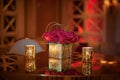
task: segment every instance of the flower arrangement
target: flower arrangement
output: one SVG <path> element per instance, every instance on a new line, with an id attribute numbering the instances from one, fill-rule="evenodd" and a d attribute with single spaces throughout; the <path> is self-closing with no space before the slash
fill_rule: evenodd
<path id="1" fill-rule="evenodd" d="M 45 71 L 45 74 L 60 74 L 58 75 L 63 74 L 65 75 L 70 74 L 72 75 L 75 74 L 73 75 L 77 74 L 76 71 L 71 70 L 67 70 L 70 68 L 71 60 L 72 47 L 72 43 L 74 43 L 78 41 L 79 40 L 79 36 L 77 35 L 73 32 L 69 32 L 62 28 L 63 26 L 61 24 L 57 23 L 53 23 L 52 25 L 51 23 L 51 27 L 49 24 L 46 28 L 46 32 L 44 34 L 43 32 L 42 38 L 44 38 L 47 42 L 48 44 L 49 42 L 49 48 L 48 46 L 49 50 L 48 48 L 49 52 L 49 70 Z M 63 69 L 67 69 L 66 71 Z M 56 28 L 53 28 L 54 27 Z"/>
<path id="2" fill-rule="evenodd" d="M 54 29 L 56 30 L 53 30 L 49 32 L 45 32 L 42 37 L 48 42 L 56 43 L 65 44 L 73 43 L 78 41 L 79 40 L 79 36 L 77 35 L 73 32 L 68 32 L 64 30 L 58 29 Z"/>

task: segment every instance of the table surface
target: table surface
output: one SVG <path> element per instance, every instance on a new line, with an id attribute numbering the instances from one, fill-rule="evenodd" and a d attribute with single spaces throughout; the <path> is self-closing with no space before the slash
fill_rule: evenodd
<path id="1" fill-rule="evenodd" d="M 86 79 L 80 79 L 83 78 L 87 78 L 91 77 L 90 78 L 92 77 L 92 80 L 120 80 L 120 67 L 116 67 L 113 65 L 104 65 L 100 66 L 102 65 L 98 66 L 102 68 L 98 69 L 98 67 L 96 65 L 92 68 L 96 69 L 92 72 L 94 73 L 90 76 L 80 75 L 46 75 L 45 76 L 44 71 L 49 68 L 46 67 L 40 68 L 35 71 L 30 73 L 30 72 L 17 71 L 15 72 L 0 72 L 0 80 L 10 80 L 8 79 L 13 80 L 17 80 L 15 79 L 20 80 L 88 80 Z M 74 68 L 78 71 L 81 69 L 79 65 L 81 65 L 81 63 L 76 63 L 71 66 Z M 1 79 L 1 77 L 4 78 L 6 79 Z M 116 68 L 117 70 L 119 72 L 116 72 Z M 38 79 L 35 78 L 37 77 Z M 41 78 L 46 78 L 44 79 Z M 75 64 L 75 68 L 74 66 Z"/>
<path id="2" fill-rule="evenodd" d="M 56 79 L 65 80 L 80 80 L 78 79 L 83 80 L 87 80 L 89 77 L 90 79 L 89 80 L 120 80 L 120 76 L 119 78 L 120 74 L 98 74 L 94 75 L 96 74 L 88 76 L 82 75 L 48 75 L 39 73 L 35 73 L 21 72 L 0 72 L 0 76 L 7 78 L 5 79 L 7 80 L 8 79 L 13 80 L 19 78 L 19 80 L 27 80 L 25 79 L 30 80 L 58 80 Z"/>
<path id="3" fill-rule="evenodd" d="M 43 68 L 39 69 L 33 72 L 0 72 L 0 77 L 1 77 L 6 78 L 2 80 L 8 80 L 8 79 L 13 80 L 17 80 L 15 79 L 20 80 L 120 80 L 120 73 L 108 73 L 110 74 L 106 73 L 101 73 L 103 74 L 99 73 L 95 74 L 95 73 L 89 76 L 81 75 L 83 74 L 79 75 L 47 75 L 43 73 L 46 68 Z M 3 79 L 0 78 L 0 79 L 1 80 Z"/>

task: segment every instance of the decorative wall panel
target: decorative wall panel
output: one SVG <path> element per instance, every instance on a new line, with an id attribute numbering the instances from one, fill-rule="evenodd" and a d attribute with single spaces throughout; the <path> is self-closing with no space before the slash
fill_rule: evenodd
<path id="1" fill-rule="evenodd" d="M 73 12 L 73 23 L 75 27 L 75 30 L 77 30 L 79 34 L 82 38 L 82 40 L 81 38 L 82 42 L 86 42 L 92 45 L 98 45 L 102 40 L 103 42 L 104 38 L 105 33 L 104 35 L 105 23 L 105 16 L 104 5 L 104 1 L 102 0 L 73 0 L 74 7 Z"/>
<path id="2" fill-rule="evenodd" d="M 0 46 L 4 46 L 15 40 L 16 36 L 16 0 L 0 0 L 0 20 L 1 18 L 0 23 Z"/>
<path id="3" fill-rule="evenodd" d="M 5 48 L 6 50 L 6 46 L 8 49 L 15 40 L 16 42 L 16 38 L 17 39 L 23 38 L 25 33 L 24 34 L 25 25 L 24 27 L 25 23 L 25 18 L 24 13 L 25 15 L 24 11 L 25 13 L 25 5 L 24 7 L 25 0 L 0 0 L 0 48 Z"/>

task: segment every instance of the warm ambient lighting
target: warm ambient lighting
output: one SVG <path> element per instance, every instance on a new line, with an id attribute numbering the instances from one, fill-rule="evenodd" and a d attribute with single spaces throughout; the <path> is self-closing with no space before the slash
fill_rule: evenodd
<path id="1" fill-rule="evenodd" d="M 108 64 L 116 64 L 116 61 L 109 61 Z"/>
<path id="2" fill-rule="evenodd" d="M 116 64 L 118 62 L 114 61 L 110 61 L 102 60 L 99 62 L 102 64 Z"/>
<path id="3" fill-rule="evenodd" d="M 118 0 L 113 0 L 113 4 L 116 5 L 118 4 Z"/>
<path id="4" fill-rule="evenodd" d="M 109 0 L 104 0 L 104 4 L 107 6 L 111 5 L 110 4 Z"/>
<path id="5" fill-rule="evenodd" d="M 110 0 L 112 1 L 108 0 L 104 0 L 104 4 L 109 7 L 110 5 L 114 5 L 114 6 L 118 4 L 118 0 Z"/>
<path id="6" fill-rule="evenodd" d="M 103 64 L 107 63 L 107 61 L 101 60 L 100 62 Z"/>

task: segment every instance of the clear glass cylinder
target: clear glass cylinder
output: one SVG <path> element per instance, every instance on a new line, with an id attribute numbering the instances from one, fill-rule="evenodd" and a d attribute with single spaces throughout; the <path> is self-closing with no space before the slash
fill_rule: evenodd
<path id="1" fill-rule="evenodd" d="M 92 73 L 92 57 L 93 51 L 93 47 L 82 47 L 82 73 L 85 75 L 91 75 Z"/>
<path id="2" fill-rule="evenodd" d="M 36 49 L 35 45 L 25 45 L 25 71 L 27 72 L 31 72 L 36 70 L 35 57 Z"/>
<path id="3" fill-rule="evenodd" d="M 93 51 L 93 47 L 82 47 L 82 62 L 92 62 L 92 57 Z"/>

